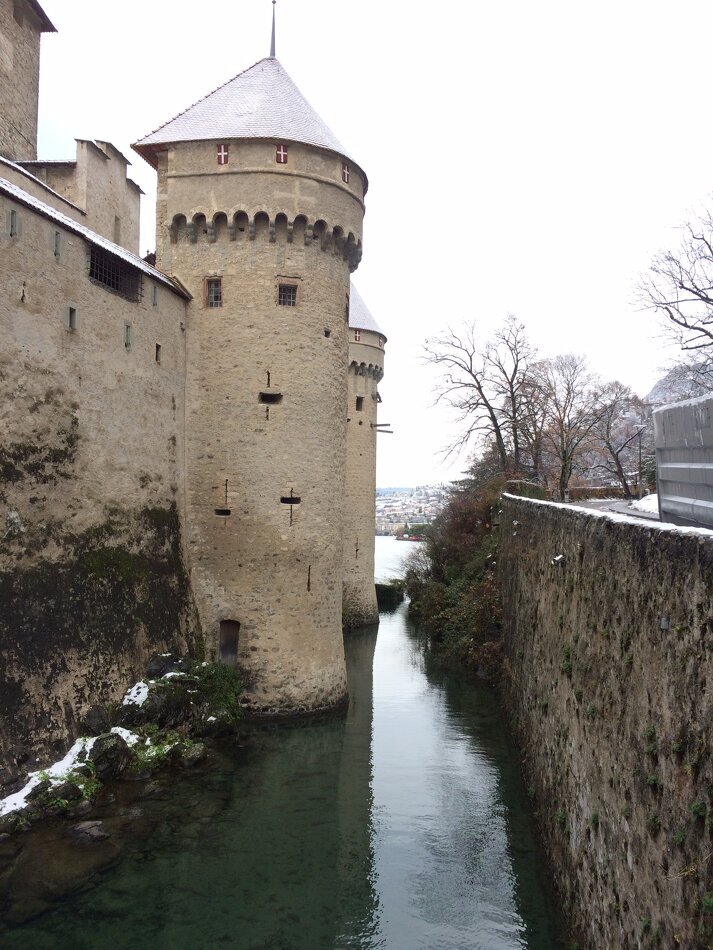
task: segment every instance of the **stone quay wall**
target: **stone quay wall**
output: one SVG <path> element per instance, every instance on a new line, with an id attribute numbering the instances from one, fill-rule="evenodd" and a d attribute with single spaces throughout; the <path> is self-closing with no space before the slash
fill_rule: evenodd
<path id="1" fill-rule="evenodd" d="M 506 689 L 523 751 L 525 769 L 538 809 L 543 836 L 568 913 L 587 947 L 710 947 L 713 930 L 713 765 L 711 754 L 713 723 L 713 657 L 710 650 L 713 627 L 713 534 L 695 529 L 674 529 L 506 495 L 502 504 L 499 568 L 503 588 Z"/>

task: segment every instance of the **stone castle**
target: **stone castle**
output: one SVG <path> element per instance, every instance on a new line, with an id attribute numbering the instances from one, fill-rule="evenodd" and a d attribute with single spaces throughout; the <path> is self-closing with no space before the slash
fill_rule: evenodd
<path id="1" fill-rule="evenodd" d="M 73 161 L 40 161 L 36 154 L 40 35 L 54 29 L 37 0 L 0 0 L 0 413 L 0 656 L 0 764 L 10 769 L 29 733 L 46 737 L 33 748 L 40 756 L 61 747 L 93 703 L 116 699 L 153 652 L 179 649 L 241 667 L 249 682 L 246 701 L 257 714 L 287 714 L 333 707 L 347 698 L 342 627 L 378 620 L 373 575 L 376 422 L 386 340 L 349 279 L 361 259 L 366 174 L 311 108 L 273 54 L 269 55 L 132 146 L 158 173 L 156 257 L 139 258 L 139 187 L 127 177 L 127 160 L 111 143 L 79 140 Z"/>

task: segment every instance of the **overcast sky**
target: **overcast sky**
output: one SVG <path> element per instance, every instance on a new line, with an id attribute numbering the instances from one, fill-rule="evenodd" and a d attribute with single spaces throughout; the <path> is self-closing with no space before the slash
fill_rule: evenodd
<path id="1" fill-rule="evenodd" d="M 457 477 L 466 460 L 444 465 L 437 452 L 456 435 L 447 411 L 432 408 L 433 371 L 420 360 L 423 339 L 474 318 L 485 335 L 510 312 L 525 322 L 544 356 L 569 351 L 586 353 L 597 373 L 627 383 L 644 396 L 671 355 L 661 340 L 655 318 L 636 309 L 635 287 L 655 251 L 678 243 L 677 226 L 709 202 L 713 184 L 710 60 L 713 5 L 705 0 L 611 0 L 587 5 L 569 0 L 516 0 L 443 4 L 397 0 L 278 0 L 277 56 L 311 104 L 369 175 L 363 261 L 354 280 L 388 338 L 380 420 L 392 423 L 396 434 L 379 436 L 378 485 L 422 484 Z M 41 158 L 73 157 L 75 137 L 108 139 L 133 159 L 130 174 L 146 192 L 141 248 L 153 249 L 154 172 L 128 146 L 269 52 L 271 0 L 121 0 L 40 0 L 59 33 L 43 37 L 39 149 Z"/>

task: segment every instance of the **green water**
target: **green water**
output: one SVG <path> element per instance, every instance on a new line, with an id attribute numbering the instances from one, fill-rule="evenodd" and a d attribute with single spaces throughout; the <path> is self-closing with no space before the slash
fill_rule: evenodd
<path id="1" fill-rule="evenodd" d="M 41 832 L 15 863 L 9 927 L 0 928 L 0 946 L 11 949 L 234 948 L 249 950 L 327 950 L 331 948 L 444 948 L 543 948 L 559 946 L 543 888 L 524 791 L 495 699 L 489 691 L 430 671 L 416 634 L 401 609 L 374 627 L 349 636 L 347 643 L 351 703 L 346 717 L 255 732 L 239 747 L 224 747 L 205 770 L 173 776 L 164 784 L 120 783 L 114 801 L 100 803 L 99 813 L 113 837 L 98 843 L 77 845 L 61 824 Z M 57 869 L 75 869 L 77 873 L 59 889 Z M 52 903 L 52 889 L 62 894 Z"/>

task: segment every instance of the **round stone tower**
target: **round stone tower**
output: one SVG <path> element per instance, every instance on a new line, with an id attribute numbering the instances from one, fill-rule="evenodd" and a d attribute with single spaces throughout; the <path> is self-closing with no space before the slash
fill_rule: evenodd
<path id="1" fill-rule="evenodd" d="M 346 448 L 345 403 L 350 275 L 360 260 L 366 176 L 308 104 L 273 55 L 258 62 L 134 146 L 158 170 L 157 265 L 192 293 L 185 329 L 187 367 L 185 524 L 192 583 L 206 639 L 218 659 L 245 668 L 249 679 L 248 701 L 255 712 L 288 713 L 330 707 L 347 697 L 341 624 Z"/>
<path id="2" fill-rule="evenodd" d="M 378 614 L 374 578 L 375 501 L 378 384 L 383 375 L 385 338 L 352 283 L 350 299 L 349 328 L 349 358 L 347 396 L 347 467 L 344 548 L 343 612 L 346 626 L 357 626 L 378 622 Z"/>

